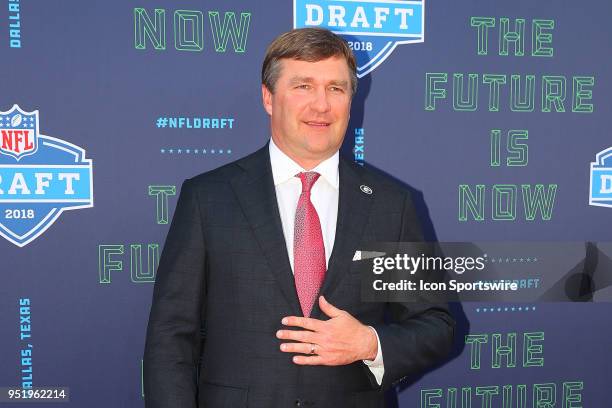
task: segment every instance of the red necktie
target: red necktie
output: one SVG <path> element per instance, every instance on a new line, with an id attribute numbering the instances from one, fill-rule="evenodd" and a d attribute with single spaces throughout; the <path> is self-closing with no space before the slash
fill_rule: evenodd
<path id="1" fill-rule="evenodd" d="M 302 191 L 297 204 L 294 228 L 294 275 L 296 288 L 302 311 L 305 317 L 309 316 L 325 276 L 326 268 L 325 252 L 320 222 L 318 215 L 310 199 L 310 190 L 321 174 L 314 172 L 303 172 L 296 175 L 302 181 Z"/>

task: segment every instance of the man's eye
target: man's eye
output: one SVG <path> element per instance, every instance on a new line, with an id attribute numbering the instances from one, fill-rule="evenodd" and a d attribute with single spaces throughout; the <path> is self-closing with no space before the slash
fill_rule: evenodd
<path id="1" fill-rule="evenodd" d="M 342 92 L 344 91 L 343 88 L 334 86 L 330 88 L 331 91 L 336 92 Z"/>
<path id="2" fill-rule="evenodd" d="M 310 85 L 306 84 L 300 84 L 299 86 L 298 84 L 296 88 L 301 89 L 310 89 Z"/>

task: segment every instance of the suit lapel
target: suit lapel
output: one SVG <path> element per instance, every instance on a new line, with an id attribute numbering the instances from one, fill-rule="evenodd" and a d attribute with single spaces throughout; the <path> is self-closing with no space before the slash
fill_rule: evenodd
<path id="1" fill-rule="evenodd" d="M 289 261 L 279 212 L 269 156 L 268 144 L 254 154 L 238 164 L 246 171 L 232 180 L 232 186 L 255 236 L 264 254 L 285 298 L 290 305 L 294 315 L 300 316 L 301 312 Z"/>
<path id="2" fill-rule="evenodd" d="M 230 181 L 239 202 L 285 298 L 296 316 L 302 316 L 294 280 L 290 265 L 280 217 L 270 162 L 268 144 L 238 164 L 244 169 L 244 172 Z M 341 156 L 339 163 L 339 202 L 338 215 L 334 245 L 323 284 L 320 293 L 330 299 L 339 282 L 349 270 L 355 250 L 361 239 L 375 194 L 366 194 L 360 189 L 364 182 L 351 163 Z M 310 316 L 314 318 L 324 317 L 316 301 Z"/>
<path id="3" fill-rule="evenodd" d="M 369 215 L 375 192 L 368 194 L 360 189 L 366 184 L 350 162 L 341 156 L 339 164 L 339 200 L 338 217 L 334 245 L 323 285 L 319 292 L 331 301 L 331 297 L 338 284 L 349 270 L 355 251 L 361 240 Z M 311 316 L 315 318 L 324 317 L 316 301 Z"/>

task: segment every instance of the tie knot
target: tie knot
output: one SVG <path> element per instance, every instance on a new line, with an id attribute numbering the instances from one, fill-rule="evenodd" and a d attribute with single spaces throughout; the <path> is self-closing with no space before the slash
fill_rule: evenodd
<path id="1" fill-rule="evenodd" d="M 311 189 L 313 185 L 317 180 L 320 176 L 320 174 L 316 172 L 311 171 L 309 172 L 302 172 L 297 174 L 296 177 L 300 178 L 300 179 L 302 183 L 302 193 L 306 192 L 310 192 Z"/>

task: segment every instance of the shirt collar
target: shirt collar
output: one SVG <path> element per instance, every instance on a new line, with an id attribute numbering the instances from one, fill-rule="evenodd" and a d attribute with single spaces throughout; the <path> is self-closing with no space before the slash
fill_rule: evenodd
<path id="1" fill-rule="evenodd" d="M 300 166 L 282 151 L 278 147 L 270 137 L 269 147 L 269 151 L 273 176 L 275 186 L 294 178 L 296 174 L 307 171 Z M 339 158 L 339 153 L 337 150 L 331 157 L 323 161 L 310 171 L 318 172 L 331 186 L 337 189 L 339 188 L 338 172 Z"/>

